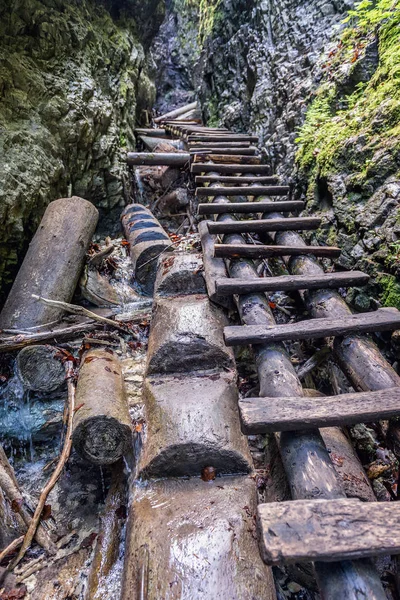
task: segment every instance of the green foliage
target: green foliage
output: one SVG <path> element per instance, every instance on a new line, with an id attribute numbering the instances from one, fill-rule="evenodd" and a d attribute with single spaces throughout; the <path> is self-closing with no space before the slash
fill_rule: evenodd
<path id="1" fill-rule="evenodd" d="M 381 297 L 381 301 L 383 306 L 394 307 L 400 310 L 400 283 L 394 276 L 390 275 L 384 275 L 379 279 L 379 283 L 383 290 Z"/>
<path id="2" fill-rule="evenodd" d="M 351 23 L 364 30 L 369 29 L 381 23 L 384 19 L 389 18 L 393 15 L 393 11 L 397 3 L 392 0 L 380 0 L 376 1 L 368 0 L 363 0 L 355 4 L 356 8 L 357 9 L 348 11 L 348 16 L 343 21 L 343 23 Z"/>
<path id="3" fill-rule="evenodd" d="M 200 46 L 203 46 L 205 41 L 212 32 L 215 22 L 218 17 L 218 9 L 222 0 L 184 0 L 185 5 L 190 8 L 196 8 L 198 15 L 198 41 Z"/>

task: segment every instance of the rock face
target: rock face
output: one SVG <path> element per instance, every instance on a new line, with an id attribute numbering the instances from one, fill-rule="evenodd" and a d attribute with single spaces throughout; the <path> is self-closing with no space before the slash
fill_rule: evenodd
<path id="1" fill-rule="evenodd" d="M 9 285 L 48 203 L 59 196 L 78 195 L 90 200 L 105 211 L 123 205 L 121 150 L 134 147 L 133 130 L 136 118 L 140 119 L 143 109 L 150 109 L 155 97 L 155 88 L 148 77 L 146 65 L 146 50 L 163 17 L 164 4 L 162 0 L 124 2 L 87 0 L 26 0 L 22 3 L 12 0 L 5 0 L 0 7 L 0 96 L 0 212 L 1 232 L 0 255 L 0 284 L 3 294 Z"/>

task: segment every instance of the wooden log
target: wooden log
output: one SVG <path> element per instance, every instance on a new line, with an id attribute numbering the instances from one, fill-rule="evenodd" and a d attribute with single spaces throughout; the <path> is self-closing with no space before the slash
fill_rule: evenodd
<path id="1" fill-rule="evenodd" d="M 156 150 L 160 142 L 160 137 L 153 137 L 141 135 L 140 138 L 143 143 L 150 152 L 152 152 Z M 172 146 L 178 150 L 183 150 L 185 144 L 181 140 L 177 139 L 168 139 L 168 145 Z"/>
<path id="2" fill-rule="evenodd" d="M 228 258 L 237 258 L 239 257 L 257 259 L 264 258 L 288 256 L 310 255 L 320 257 L 335 258 L 339 256 L 341 252 L 340 248 L 325 246 L 295 246 L 297 247 L 283 246 L 251 245 L 225 244 L 215 244 L 215 257 Z"/>
<path id="3" fill-rule="evenodd" d="M 148 136 L 160 138 L 164 138 L 169 137 L 169 133 L 165 129 L 159 128 L 137 128 L 136 130 L 135 128 L 135 133 L 141 136 Z"/>
<path id="4" fill-rule="evenodd" d="M 217 164 L 203 163 L 197 162 L 199 163 L 192 163 L 191 168 L 191 173 L 203 173 L 212 172 L 215 177 L 217 173 L 226 173 L 230 174 L 241 173 L 246 173 L 265 174 L 270 172 L 270 167 L 267 165 L 252 165 L 224 164 Z"/>
<path id="5" fill-rule="evenodd" d="M 104 597 L 104 587 L 106 583 L 106 579 L 109 575 L 118 558 L 121 538 L 122 528 L 124 521 L 123 516 L 124 508 L 128 503 L 123 461 L 121 460 L 112 468 L 112 480 L 107 496 L 104 509 L 100 517 L 100 525 L 93 557 L 88 577 L 87 590 L 87 600 L 102 600 Z"/>
<path id="6" fill-rule="evenodd" d="M 191 151 L 201 148 L 213 149 L 214 148 L 218 149 L 225 148 L 246 148 L 250 147 L 250 141 L 234 142 L 195 142 L 191 141 L 193 142 L 188 142 L 188 145 Z"/>
<path id="7" fill-rule="evenodd" d="M 230 155 L 230 156 L 234 155 L 253 156 L 258 153 L 258 149 L 254 147 L 250 147 L 246 148 L 245 147 L 237 148 L 224 147 L 220 148 L 214 148 L 200 147 L 198 148 L 190 148 L 190 153 L 193 157 L 193 155 Z"/>
<path id="8" fill-rule="evenodd" d="M 279 178 L 274 176 L 244 176 L 238 175 L 234 176 L 214 175 L 209 175 L 201 176 L 195 176 L 195 184 L 214 183 L 229 184 L 231 183 L 239 185 L 242 184 L 268 184 L 272 185 L 278 183 Z M 221 165 L 215 170 L 221 171 Z"/>
<path id="9" fill-rule="evenodd" d="M 220 295 L 243 294 L 257 292 L 292 291 L 326 288 L 334 288 L 366 285 L 369 280 L 369 275 L 359 271 L 351 271 L 347 272 L 329 273 L 317 276 L 294 276 L 286 275 L 275 277 L 265 277 L 254 280 L 243 280 L 227 278 L 216 280 L 216 289 Z"/>
<path id="10" fill-rule="evenodd" d="M 32 345 L 21 350 L 18 355 L 16 362 L 18 374 L 26 389 L 34 391 L 49 392 L 54 390 L 62 385 L 65 381 L 65 370 L 59 358 L 55 357 L 59 349 L 46 345 Z"/>
<path id="11" fill-rule="evenodd" d="M 31 243 L 0 316 L 0 329 L 23 329 L 43 325 L 59 320 L 62 314 L 59 309 L 43 305 L 32 298 L 32 294 L 42 295 L 57 300 L 69 302 L 73 296 L 85 259 L 86 253 L 98 221 L 98 212 L 94 205 L 83 199 L 75 196 L 54 201 L 48 205 L 39 227 Z"/>
<path id="12" fill-rule="evenodd" d="M 238 233 L 255 233 L 275 231 L 298 230 L 313 230 L 319 228 L 322 219 L 313 217 L 296 217 L 294 218 L 274 219 L 264 220 L 266 219 L 254 220 L 238 220 L 227 223 L 214 222 L 210 221 L 207 222 L 210 233 L 215 234 Z"/>
<path id="13" fill-rule="evenodd" d="M 163 166 L 168 166 L 183 167 L 190 162 L 190 154 L 182 152 L 176 153 L 164 153 L 160 152 L 152 153 L 145 153 L 127 152 L 127 163 L 129 166 L 138 165 Z"/>
<path id="14" fill-rule="evenodd" d="M 210 161 L 217 165 L 221 164 L 254 165 L 260 165 L 261 161 L 260 157 L 254 156 L 235 155 L 227 154 L 223 155 L 213 154 L 202 154 L 194 156 L 194 162 Z"/>
<path id="15" fill-rule="evenodd" d="M 209 298 L 214 302 L 226 308 L 232 308 L 233 304 L 231 299 L 224 296 L 220 296 L 216 291 L 215 283 L 218 278 L 226 277 L 227 273 L 225 263 L 223 259 L 214 257 L 214 237 L 208 231 L 207 225 L 205 221 L 199 223 L 198 229 L 202 246 L 204 270 L 204 274 Z"/>
<path id="16" fill-rule="evenodd" d="M 261 536 L 261 551 L 263 559 L 268 565 L 309 561 L 328 561 L 345 560 L 400 553 L 400 535 L 397 523 L 400 516 L 400 503 L 362 502 L 353 498 L 330 500 L 300 500 L 258 505 L 258 525 Z"/>
<path id="17" fill-rule="evenodd" d="M 242 424 L 242 431 L 247 435 L 263 434 L 269 432 L 304 430 L 314 428 L 350 425 L 387 419 L 400 415 L 400 388 L 389 388 L 389 389 L 372 392 L 364 392 L 343 394 L 335 396 L 327 396 L 319 398 L 280 397 L 270 398 L 246 398 L 239 401 L 239 407 Z"/>
<path id="18" fill-rule="evenodd" d="M 400 328 L 400 311 L 394 308 L 381 308 L 374 312 L 357 314 L 352 314 L 339 320 L 327 318 L 316 319 L 284 324 L 273 327 L 245 326 L 247 327 L 235 326 L 226 327 L 224 331 L 224 338 L 227 346 L 240 345 L 246 345 L 270 342 L 314 339 L 322 337 L 343 336 L 350 333 L 354 334 L 395 330 Z"/>
<path id="19" fill-rule="evenodd" d="M 218 204 L 198 204 L 198 214 L 202 215 L 242 213 L 256 213 L 280 210 L 282 212 L 287 212 L 301 210 L 304 206 L 304 202 L 287 200 L 288 201 L 270 202 L 242 202 Z"/>
<path id="20" fill-rule="evenodd" d="M 192 142 L 234 142 L 247 141 L 253 143 L 258 143 L 258 137 L 249 135 L 241 134 L 234 134 L 229 132 L 223 133 L 219 132 L 214 134 L 206 133 L 193 133 L 188 137 L 188 141 Z"/>
<path id="21" fill-rule="evenodd" d="M 166 120 L 171 119 L 173 119 L 189 111 L 196 109 L 198 105 L 197 101 L 193 102 L 183 106 L 164 114 L 153 119 L 155 123 L 159 123 Z"/>
<path id="22" fill-rule="evenodd" d="M 224 186 L 216 187 L 200 187 L 196 189 L 196 196 L 205 196 L 210 197 L 219 195 L 222 193 L 226 196 L 257 196 L 261 195 L 272 196 L 283 196 L 288 194 L 290 190 L 289 186 L 255 186 L 249 187 L 222 187 Z"/>
<path id="23" fill-rule="evenodd" d="M 119 460 L 130 450 L 132 441 L 132 424 L 130 416 L 120 361 L 111 349 L 90 349 L 82 358 L 76 392 L 76 403 L 77 409 L 74 415 L 72 440 L 75 448 L 80 455 L 90 462 L 100 465 L 112 464 Z"/>

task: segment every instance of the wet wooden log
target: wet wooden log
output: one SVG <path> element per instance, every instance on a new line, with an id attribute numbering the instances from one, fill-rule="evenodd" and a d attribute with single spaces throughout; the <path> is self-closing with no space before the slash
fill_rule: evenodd
<path id="1" fill-rule="evenodd" d="M 335 258 L 339 256 L 341 252 L 340 248 L 324 246 L 282 246 L 252 245 L 226 244 L 215 244 L 215 256 L 223 258 L 238 258 L 238 257 L 255 259 L 288 256 L 311 255 L 321 257 Z"/>
<path id="2" fill-rule="evenodd" d="M 304 230 L 313 230 L 319 228 L 322 219 L 313 217 L 293 217 L 282 219 L 271 219 L 267 220 L 263 219 L 251 220 L 234 220 L 228 223 L 208 222 L 208 228 L 211 234 L 237 233 L 257 233 L 269 231 Z"/>
<path id="3" fill-rule="evenodd" d="M 98 221 L 98 210 L 89 202 L 77 196 L 53 201 L 48 205 L 39 227 L 31 243 L 0 316 L 0 329 L 24 329 L 54 322 L 61 318 L 62 313 L 60 309 L 44 305 L 32 298 L 32 294 L 41 295 L 57 300 L 69 302 L 73 295 L 85 260 L 85 256 Z"/>
<path id="4" fill-rule="evenodd" d="M 202 246 L 204 269 L 204 274 L 209 298 L 214 302 L 226 308 L 232 308 L 233 304 L 231 298 L 217 294 L 215 282 L 218 278 L 226 277 L 227 273 L 225 263 L 222 258 L 215 258 L 214 253 L 214 237 L 208 231 L 207 225 L 205 221 L 199 223 L 198 229 Z"/>
<path id="5" fill-rule="evenodd" d="M 21 350 L 18 355 L 16 362 L 18 374 L 26 389 L 34 391 L 49 392 L 54 390 L 62 385 L 65 381 L 65 370 L 59 358 L 55 357 L 59 349 L 46 345 L 32 345 Z"/>
<path id="6" fill-rule="evenodd" d="M 259 186 L 255 185 L 250 187 L 222 187 L 224 186 L 203 187 L 197 188 L 196 193 L 197 196 L 207 196 L 209 197 L 216 196 L 222 193 L 226 196 L 257 196 L 261 195 L 272 196 L 283 196 L 288 194 L 290 190 L 290 186 Z"/>
<path id="7" fill-rule="evenodd" d="M 138 128 L 134 131 L 139 135 L 148 136 L 160 138 L 164 138 L 169 137 L 169 134 L 165 129 L 161 128 Z"/>
<path id="8" fill-rule="evenodd" d="M 274 176 L 245 176 L 239 175 L 235 176 L 223 175 L 207 175 L 201 176 L 195 176 L 195 183 L 198 184 L 212 183 L 229 184 L 241 185 L 244 184 L 255 184 L 259 185 L 266 184 L 272 185 L 278 183 L 279 178 Z M 220 170 L 220 167 L 217 168 Z"/>
<path id="9" fill-rule="evenodd" d="M 343 394 L 335 396 L 325 396 L 321 398 L 278 397 L 262 398 L 245 398 L 239 401 L 239 405 L 242 423 L 242 431 L 248 435 L 270 432 L 302 430 L 313 428 L 350 425 L 387 419 L 400 415 L 400 388 L 390 388 L 374 392 L 363 392 Z"/>
<path id="10" fill-rule="evenodd" d="M 198 209 L 198 215 L 224 214 L 227 213 L 231 214 L 238 213 L 236 214 L 243 213 L 243 214 L 275 211 L 279 208 L 280 212 L 287 212 L 301 210 L 304 206 L 304 202 L 300 201 L 289 201 L 269 202 L 241 202 L 218 204 L 213 203 L 207 204 L 199 204 Z"/>
<path id="11" fill-rule="evenodd" d="M 261 550 L 264 561 L 269 565 L 308 561 L 322 561 L 326 562 L 400 553 L 400 537 L 397 522 L 400 517 L 400 503 L 361 502 L 357 499 L 343 498 L 330 500 L 299 500 L 287 502 L 263 504 L 258 506 L 258 523 L 261 533 Z"/>
<path id="12" fill-rule="evenodd" d="M 159 123 L 167 120 L 171 120 L 190 111 L 195 110 L 198 106 L 197 100 L 193 102 L 166 113 L 153 119 L 155 123 Z"/>
<path id="13" fill-rule="evenodd" d="M 194 163 L 199 162 L 210 161 L 216 165 L 223 164 L 251 165 L 260 165 L 261 161 L 260 157 L 254 156 L 237 155 L 227 154 L 223 155 L 215 154 L 208 154 L 199 154 L 194 156 Z"/>
<path id="14" fill-rule="evenodd" d="M 76 392 L 76 410 L 73 423 L 73 444 L 78 453 L 88 461 L 98 465 L 113 464 L 124 456 L 131 448 L 132 436 L 132 425 L 129 413 L 127 399 L 120 361 L 116 355 L 109 349 L 90 349 L 82 358 Z"/>
<path id="15" fill-rule="evenodd" d="M 221 294 L 242 294 L 256 292 L 291 291 L 317 289 L 324 288 L 334 288 L 365 285 L 369 280 L 369 275 L 359 271 L 330 273 L 314 276 L 296 276 L 286 275 L 275 277 L 261 277 L 257 280 L 253 281 L 233 279 L 228 278 L 216 280 L 216 290 Z"/>
<path id="16" fill-rule="evenodd" d="M 225 173 L 232 174 L 237 173 L 268 174 L 271 170 L 269 166 L 257 164 L 252 165 L 248 164 L 213 164 L 198 162 L 191 164 L 191 173 L 202 173 L 213 172 L 215 177 L 219 173 Z"/>
<path id="17" fill-rule="evenodd" d="M 104 587 L 106 583 L 106 579 L 109 575 L 119 556 L 119 549 L 123 524 L 124 508 L 128 504 L 127 491 L 127 487 L 124 474 L 124 465 L 122 459 L 113 467 L 111 484 L 107 496 L 104 509 L 100 517 L 100 525 L 95 547 L 94 554 L 89 573 L 86 596 L 87 600 L 103 600 L 104 596 Z"/>
<path id="18" fill-rule="evenodd" d="M 151 153 L 147 153 L 143 152 L 139 153 L 133 152 L 127 152 L 127 164 L 130 166 L 140 165 L 157 166 L 168 166 L 183 167 L 190 162 L 190 154 L 182 152 L 172 153 L 157 152 Z"/>

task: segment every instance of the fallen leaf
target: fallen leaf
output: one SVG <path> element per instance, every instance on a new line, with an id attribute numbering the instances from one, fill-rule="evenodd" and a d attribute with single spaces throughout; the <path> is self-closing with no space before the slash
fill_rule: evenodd
<path id="1" fill-rule="evenodd" d="M 215 480 L 216 476 L 216 472 L 215 468 L 211 466 L 208 466 L 203 468 L 201 473 L 201 477 L 203 481 L 210 481 Z"/>
<path id="2" fill-rule="evenodd" d="M 49 504 L 45 504 L 42 512 L 41 519 L 43 520 L 47 520 L 52 516 L 52 512 L 51 505 Z"/>

